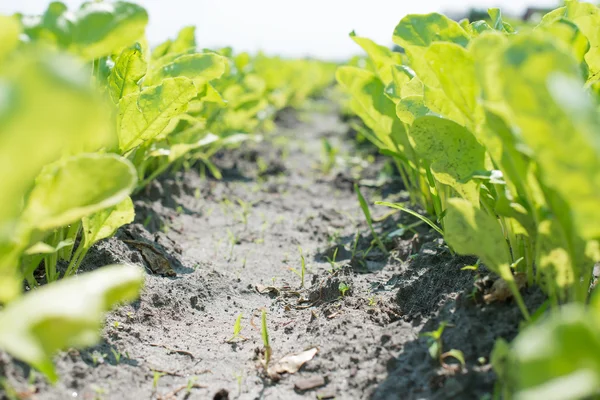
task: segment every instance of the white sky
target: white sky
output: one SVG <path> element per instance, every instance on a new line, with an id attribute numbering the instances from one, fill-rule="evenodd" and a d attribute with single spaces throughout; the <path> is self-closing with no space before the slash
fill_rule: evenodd
<path id="1" fill-rule="evenodd" d="M 197 41 L 200 47 L 214 48 L 231 45 L 237 51 L 254 51 L 262 50 L 270 54 L 300 57 L 308 55 L 325 59 L 343 59 L 360 51 L 347 35 L 354 29 L 359 35 L 369 37 L 381 44 L 392 45 L 391 37 L 395 26 L 404 15 L 411 13 L 423 13 L 437 11 L 460 11 L 472 6 L 483 8 L 498 6 L 505 12 L 522 12 L 527 6 L 552 6 L 558 4 L 558 0 L 530 0 L 526 2 L 513 0 L 297 0 L 137 0 L 149 11 L 150 21 L 147 33 L 151 44 L 155 45 L 167 38 L 175 36 L 179 28 L 185 25 L 197 25 Z M 0 0 L 0 14 L 11 14 L 15 12 L 38 14 L 44 11 L 49 0 Z M 65 0 L 69 7 L 77 7 L 81 0 Z"/>

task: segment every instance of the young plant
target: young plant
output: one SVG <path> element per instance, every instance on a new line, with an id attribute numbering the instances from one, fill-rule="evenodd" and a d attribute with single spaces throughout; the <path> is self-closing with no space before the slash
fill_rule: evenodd
<path id="1" fill-rule="evenodd" d="M 239 338 L 246 340 L 240 335 L 242 330 L 242 326 L 241 322 L 243 315 L 241 312 L 236 319 L 235 324 L 234 322 L 233 336 L 228 340 L 226 341 L 230 343 Z"/>
<path id="2" fill-rule="evenodd" d="M 340 282 L 339 286 L 338 284 L 338 289 L 340 293 L 341 297 L 344 297 L 349 290 L 350 290 L 350 286 L 343 282 Z"/>
<path id="3" fill-rule="evenodd" d="M 360 191 L 358 184 L 354 183 L 354 189 L 357 194 L 358 199 L 359 203 L 367 222 L 368 226 L 371 231 L 375 241 L 383 253 L 387 254 L 387 250 L 374 228 L 372 219 L 368 204 Z"/>
<path id="4" fill-rule="evenodd" d="M 301 248 L 299 247 L 300 256 L 301 266 L 300 272 L 293 268 L 291 268 L 291 271 L 298 275 L 301 279 L 301 283 L 300 288 L 304 288 L 305 286 L 306 265 L 304 256 Z"/>
<path id="5" fill-rule="evenodd" d="M 428 350 L 431 357 L 439 362 L 442 367 L 446 368 L 450 368 L 450 366 L 444 362 L 447 358 L 451 357 L 459 361 L 460 365 L 464 367 L 465 363 L 464 355 L 460 350 L 452 349 L 446 352 L 443 352 L 443 344 L 442 335 L 446 327 L 451 326 L 445 321 L 440 324 L 437 330 L 420 334 L 423 336 L 428 338 Z"/>
<path id="6" fill-rule="evenodd" d="M 267 322 L 267 313 L 265 309 L 263 309 L 261 315 L 261 335 L 263 343 L 264 353 L 264 362 L 265 370 L 268 370 L 268 368 L 272 353 L 272 350 L 270 345 L 268 329 Z"/>

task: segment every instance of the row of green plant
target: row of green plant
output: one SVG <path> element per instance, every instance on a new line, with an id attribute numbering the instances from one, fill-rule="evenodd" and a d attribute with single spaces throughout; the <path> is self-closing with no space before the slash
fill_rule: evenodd
<path id="1" fill-rule="evenodd" d="M 310 96 L 317 95 L 334 80 L 335 65 L 306 60 L 292 60 L 233 53 L 231 49 L 198 50 L 193 26 L 182 29 L 176 38 L 150 49 L 144 35 L 149 16 L 144 8 L 128 2 L 89 2 L 72 11 L 60 2 L 52 2 L 42 16 L 0 16 L 0 286 L 0 348 L 44 372 L 52 381 L 56 379 L 50 356 L 58 348 L 89 345 L 98 339 L 101 313 L 118 303 L 136 298 L 144 279 L 139 269 L 129 266 L 115 266 L 54 284 L 60 278 L 74 275 L 93 244 L 114 234 L 118 228 L 134 220 L 133 194 L 165 171 L 203 164 L 218 178 L 221 174 L 209 159 L 218 150 L 238 144 L 272 128 L 276 112 L 285 107 L 300 107 Z M 38 289 L 39 281 L 51 284 Z"/>
<path id="2" fill-rule="evenodd" d="M 423 219 L 441 233 L 453 253 L 477 255 L 485 266 L 507 282 L 524 317 L 531 326 L 505 351 L 495 364 L 508 398 L 579 398 L 585 395 L 597 395 L 600 390 L 600 329 L 600 309 L 589 305 L 594 264 L 600 260 L 600 118 L 598 98 L 600 91 L 600 10 L 593 4 L 567 0 L 565 5 L 545 15 L 537 26 L 514 27 L 503 20 L 499 9 L 489 9 L 489 20 L 456 22 L 440 14 L 408 15 L 394 29 L 393 40 L 403 51 L 398 53 L 352 33 L 351 37 L 368 55 L 366 60 L 358 58 L 337 70 L 337 81 L 350 96 L 347 106 L 364 122 L 356 128 L 385 154 L 393 158 L 409 192 L 412 204 L 386 204 L 404 210 L 411 206 L 420 206 L 432 219 Z M 526 277 L 527 285 L 538 285 L 548 296 L 553 314 L 542 322 L 533 321 L 514 278 L 518 273 Z M 534 344 L 526 350 L 523 343 Z"/>

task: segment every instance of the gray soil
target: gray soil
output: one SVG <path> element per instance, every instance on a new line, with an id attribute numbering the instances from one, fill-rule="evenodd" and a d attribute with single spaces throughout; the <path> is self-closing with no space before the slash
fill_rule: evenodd
<path id="1" fill-rule="evenodd" d="M 381 174 L 385 161 L 371 156 L 373 162 L 363 164 L 368 158 L 332 105 L 324 101 L 320 111 L 281 113 L 275 134 L 258 143 L 248 143 L 236 150 L 220 153 L 215 161 L 225 175 L 222 180 L 203 178 L 195 169 L 158 180 L 136 197 L 137 222 L 120 230 L 116 236 L 97 245 L 84 262 L 83 272 L 111 263 L 127 262 L 144 266 L 140 252 L 122 241 L 129 238 L 152 243 L 170 259 L 178 277 L 164 277 L 148 273 L 141 300 L 109 313 L 101 344 L 90 349 L 66 351 L 54 357 L 61 380 L 53 387 L 38 376 L 29 384 L 30 370 L 0 351 L 0 376 L 26 399 L 305 399 L 324 398 L 349 399 L 482 399 L 494 391 L 495 376 L 488 361 L 496 337 L 514 338 L 522 316 L 513 302 L 484 304 L 480 297 L 492 281 L 485 271 L 461 271 L 476 260 L 470 257 L 453 257 L 440 239 L 422 225 L 386 240 L 387 254 L 371 244 L 372 238 L 352 185 L 357 180 L 367 200 L 406 201 L 401 184 L 393 176 Z M 263 358 L 259 314 L 266 309 L 274 362 L 286 355 L 316 346 L 319 353 L 295 374 L 282 374 L 278 381 L 266 376 L 260 362 Z M 443 320 L 449 324 L 443 334 L 443 351 L 458 349 L 464 353 L 466 364 L 463 368 L 449 357 L 444 366 L 429 356 L 427 339 L 421 334 L 437 329 Z M 374 225 L 381 236 L 418 220 L 406 215 L 395 214 Z M 323 137 L 340 149 L 337 166 L 327 174 L 321 170 Z M 531 310 L 542 302 L 541 295 L 532 289 L 525 289 L 524 296 Z M 300 250 L 305 255 L 307 270 L 304 289 L 295 270 L 301 271 Z M 233 334 L 234 321 L 242 313 L 242 337 L 228 343 Z M 373 216 L 382 217 L 390 210 L 373 205 Z M 319 385 L 315 389 L 302 390 L 297 387 Z M 342 297 L 340 283 L 349 288 Z"/>

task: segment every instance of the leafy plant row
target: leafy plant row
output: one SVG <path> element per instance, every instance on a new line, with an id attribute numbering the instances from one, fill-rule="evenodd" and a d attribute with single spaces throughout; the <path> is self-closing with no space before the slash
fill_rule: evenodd
<path id="1" fill-rule="evenodd" d="M 144 8 L 128 2 L 89 2 L 72 11 L 60 2 L 52 2 L 42 16 L 0 16 L 0 284 L 0 347 L 45 373 L 52 380 L 57 379 L 49 356 L 56 350 L 64 347 L 89 345 L 97 339 L 101 313 L 117 303 L 136 298 L 144 279 L 139 269 L 129 266 L 115 266 L 57 283 L 60 278 L 74 275 L 93 244 L 114 234 L 118 228 L 134 220 L 134 207 L 130 196 L 168 169 L 190 168 L 200 162 L 218 178 L 221 174 L 209 159 L 218 150 L 241 143 L 273 128 L 274 113 L 285 107 L 297 107 L 329 85 L 334 77 L 335 65 L 308 60 L 287 60 L 260 55 L 234 54 L 231 49 L 198 50 L 193 27 L 184 27 L 175 38 L 150 49 L 144 35 L 149 16 Z M 24 280 L 30 290 L 23 295 Z M 38 289 L 40 282 L 52 283 Z"/>
<path id="2" fill-rule="evenodd" d="M 494 365 L 509 398 L 579 398 L 600 393 L 600 305 L 597 294 L 590 303 L 594 263 L 600 261 L 600 118 L 598 98 L 600 85 L 600 10 L 593 4 L 571 0 L 543 17 L 539 25 L 514 27 L 502 19 L 499 9 L 489 9 L 489 21 L 454 21 L 440 14 L 408 15 L 394 29 L 393 40 L 403 51 L 398 53 L 352 33 L 351 37 L 369 56 L 362 67 L 357 59 L 337 71 L 338 82 L 350 96 L 348 106 L 365 124 L 357 129 L 394 160 L 409 190 L 413 206 L 420 206 L 432 217 L 429 221 L 455 253 L 475 255 L 507 283 L 525 319 L 531 321 L 511 346 L 498 342 Z M 519 290 L 524 285 L 538 285 L 548 296 L 553 313 L 545 319 L 534 322 Z M 390 204 L 404 210 L 409 204 Z"/>

